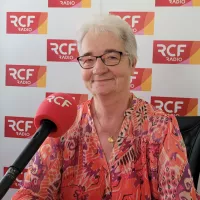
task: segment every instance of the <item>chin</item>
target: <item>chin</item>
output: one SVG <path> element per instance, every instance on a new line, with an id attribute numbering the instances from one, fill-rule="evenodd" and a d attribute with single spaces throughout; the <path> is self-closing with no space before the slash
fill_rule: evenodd
<path id="1" fill-rule="evenodd" d="M 104 96 L 112 94 L 117 91 L 115 90 L 93 90 L 91 91 L 93 95 L 97 95 L 100 96 L 100 95 Z"/>

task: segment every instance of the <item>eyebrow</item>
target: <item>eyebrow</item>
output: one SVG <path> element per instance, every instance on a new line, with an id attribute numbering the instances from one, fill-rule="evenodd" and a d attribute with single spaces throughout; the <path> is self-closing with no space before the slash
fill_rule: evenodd
<path id="1" fill-rule="evenodd" d="M 113 52 L 119 51 L 120 50 L 114 49 L 106 49 L 103 54 Z M 82 55 L 83 56 L 92 56 L 94 54 L 91 52 L 87 52 Z"/>

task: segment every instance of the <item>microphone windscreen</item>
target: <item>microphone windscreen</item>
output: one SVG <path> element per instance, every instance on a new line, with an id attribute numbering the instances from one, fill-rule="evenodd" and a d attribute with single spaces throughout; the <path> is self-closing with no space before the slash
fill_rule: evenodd
<path id="1" fill-rule="evenodd" d="M 37 129 L 38 128 L 39 128 L 41 124 L 42 120 L 46 119 L 51 121 L 56 125 L 57 129 L 50 134 L 49 137 L 59 137 L 63 135 L 73 124 L 76 118 L 77 114 L 77 105 L 75 100 L 69 95 L 65 93 L 53 93 L 45 99 L 44 100 L 40 105 L 37 111 L 34 119 L 34 123 Z"/>

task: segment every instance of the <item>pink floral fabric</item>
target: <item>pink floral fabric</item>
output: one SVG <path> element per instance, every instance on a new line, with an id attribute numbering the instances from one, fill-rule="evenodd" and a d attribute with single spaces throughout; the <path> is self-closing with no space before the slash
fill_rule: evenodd
<path id="1" fill-rule="evenodd" d="M 30 162 L 28 171 L 21 189 L 13 196 L 12 200 L 36 200 L 40 199 L 51 200 L 117 200 L 151 200 L 170 200 L 174 199 L 191 200 L 200 199 L 194 187 L 186 154 L 186 150 L 176 119 L 173 115 L 168 115 L 161 111 L 156 109 L 151 105 L 143 100 L 133 96 L 132 101 L 132 106 L 125 111 L 123 123 L 109 161 L 107 161 L 96 131 L 90 108 L 93 100 L 89 100 L 79 106 L 77 119 L 75 124 L 71 128 L 64 136 L 58 139 L 48 138 L 46 140 Z"/>

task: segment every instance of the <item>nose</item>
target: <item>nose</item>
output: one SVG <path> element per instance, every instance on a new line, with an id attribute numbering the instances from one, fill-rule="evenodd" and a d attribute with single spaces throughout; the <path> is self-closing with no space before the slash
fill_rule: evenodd
<path id="1" fill-rule="evenodd" d="M 96 63 L 94 65 L 93 70 L 93 74 L 99 75 L 102 74 L 106 73 L 108 70 L 107 66 L 104 64 L 100 58 L 97 58 Z"/>

